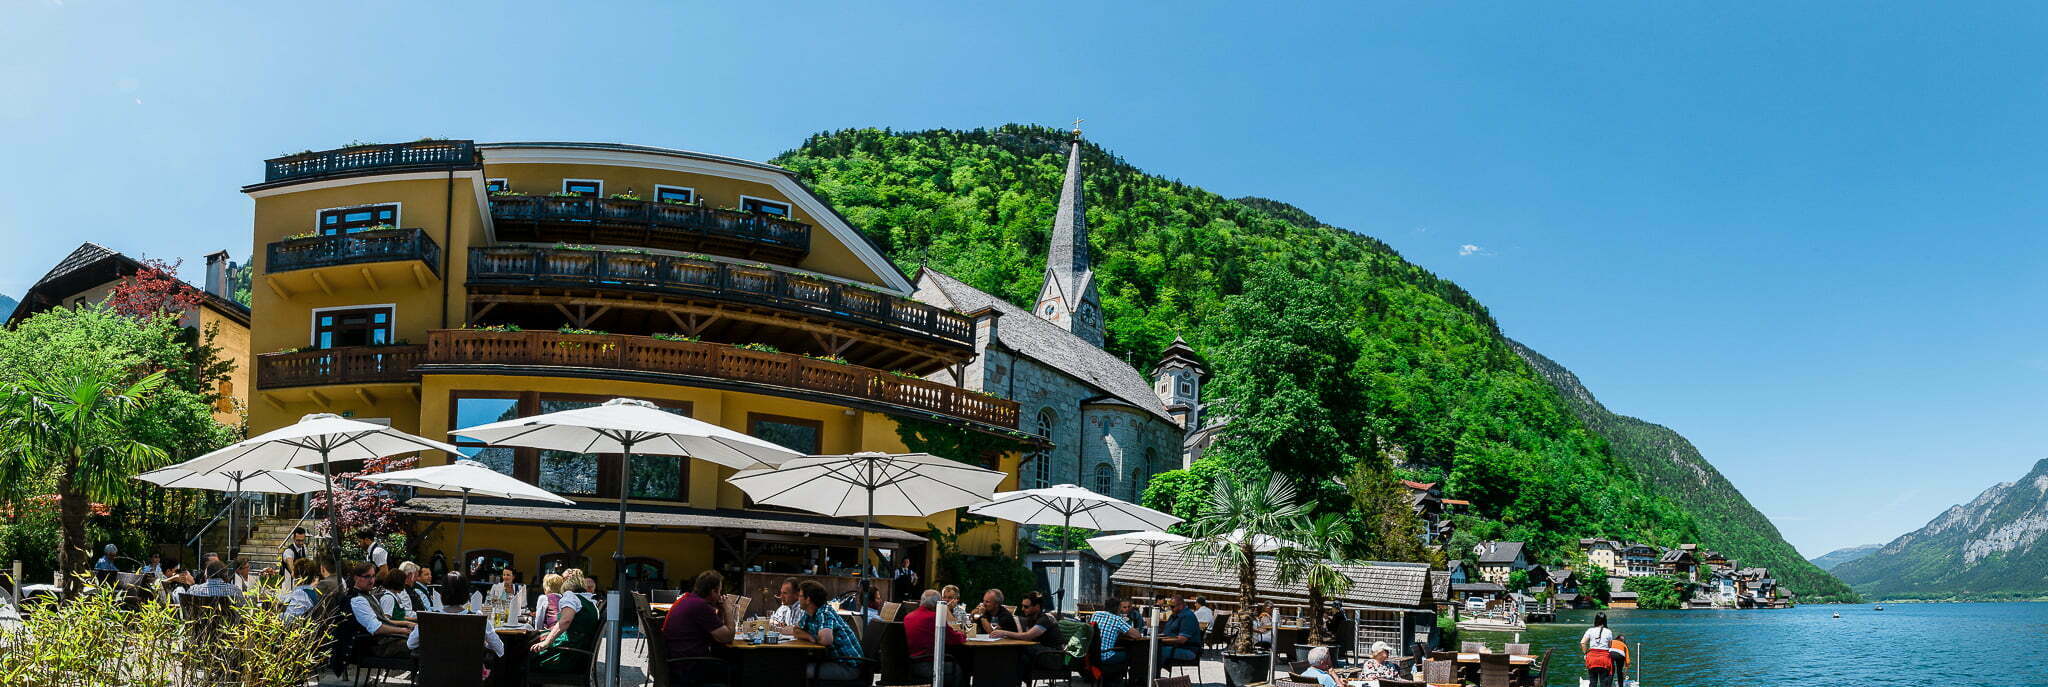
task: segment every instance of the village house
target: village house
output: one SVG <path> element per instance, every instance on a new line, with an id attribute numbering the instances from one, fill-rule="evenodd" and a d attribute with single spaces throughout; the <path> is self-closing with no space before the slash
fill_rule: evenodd
<path id="1" fill-rule="evenodd" d="M 1492 541 L 1475 545 L 1473 553 L 1476 558 L 1480 578 L 1488 582 L 1505 585 L 1511 573 L 1517 570 L 1526 570 L 1531 566 L 1526 556 L 1524 542 L 1504 542 Z"/>
<path id="2" fill-rule="evenodd" d="M 1657 566 L 1657 574 L 1668 576 L 1684 580 L 1691 580 L 1698 566 L 1690 548 L 1694 545 L 1683 545 L 1679 548 L 1675 548 L 1665 551 L 1659 558 Z"/>
<path id="3" fill-rule="evenodd" d="M 1619 572 L 1625 568 L 1621 556 L 1623 545 L 1620 541 L 1597 538 L 1583 538 L 1579 540 L 1580 548 L 1590 563 L 1612 572 Z"/>
<path id="4" fill-rule="evenodd" d="M 1656 574 L 1662 553 L 1659 549 L 1650 545 L 1636 542 L 1624 542 L 1620 550 L 1622 567 L 1612 570 L 1615 574 L 1625 577 L 1632 577 Z"/>

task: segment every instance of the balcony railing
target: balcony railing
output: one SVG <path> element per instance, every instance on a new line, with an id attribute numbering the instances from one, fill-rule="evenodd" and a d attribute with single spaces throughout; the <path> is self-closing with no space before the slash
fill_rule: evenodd
<path id="1" fill-rule="evenodd" d="M 1017 427 L 1018 403 L 919 378 L 895 375 L 881 370 L 781 353 L 756 351 L 723 344 L 667 340 L 631 335 L 586 335 L 551 332 L 510 332 L 479 330 L 438 330 L 430 332 L 426 363 L 452 365 L 497 365 L 603 369 L 693 376 L 854 398 L 1009 428 Z"/>
<path id="2" fill-rule="evenodd" d="M 470 249 L 469 284 L 523 285 L 546 284 L 699 296 L 711 299 L 766 305 L 795 312 L 844 320 L 969 346 L 973 343 L 973 321 L 963 315 L 919 302 L 826 279 L 769 267 L 738 265 L 712 260 L 617 251 L 510 247 L 487 247 Z"/>
<path id="3" fill-rule="evenodd" d="M 269 273 L 341 265 L 412 260 L 422 261 L 438 276 L 440 261 L 440 247 L 420 228 L 380 230 L 282 240 L 268 245 L 266 268 Z"/>
<path id="4" fill-rule="evenodd" d="M 408 169 L 436 169 L 474 165 L 478 160 L 474 143 L 468 140 L 435 140 L 394 144 L 355 146 L 328 151 L 304 153 L 266 160 L 265 183 L 304 178 L 312 178 L 377 171 L 402 171 Z"/>
<path id="5" fill-rule="evenodd" d="M 413 368 L 421 362 L 427 347 L 418 345 L 384 345 L 351 347 L 284 353 L 270 353 L 257 356 L 257 389 L 270 389 L 303 386 L 418 381 L 419 375 Z"/>
<path id="6" fill-rule="evenodd" d="M 572 233 L 549 236 L 537 233 L 533 240 L 588 240 L 594 242 L 613 242 L 676 250 L 696 250 L 708 244 L 739 244 L 754 249 L 795 257 L 807 254 L 810 246 L 810 225 L 800 222 L 763 214 L 713 208 L 700 205 L 579 196 L 494 196 L 490 201 L 493 221 L 498 224 L 501 238 L 514 234 L 520 224 L 572 229 Z"/>

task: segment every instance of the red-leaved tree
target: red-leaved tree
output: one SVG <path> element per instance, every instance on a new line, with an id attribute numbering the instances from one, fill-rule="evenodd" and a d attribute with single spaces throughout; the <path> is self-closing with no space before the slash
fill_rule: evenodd
<path id="1" fill-rule="evenodd" d="M 339 508 L 338 517 L 343 536 L 350 536 L 359 531 L 368 530 L 379 536 L 395 533 L 400 530 L 396 511 L 397 501 L 388 490 L 379 485 L 354 479 L 360 475 L 381 473 L 411 468 L 418 461 L 416 456 L 395 456 L 367 460 L 360 472 L 336 473 L 334 481 L 334 496 Z M 324 491 L 313 494 L 316 507 L 325 508 L 327 501 Z"/>
<path id="2" fill-rule="evenodd" d="M 183 261 L 169 262 L 159 259 L 146 259 L 138 271 L 120 280 L 114 287 L 107 301 L 119 314 L 140 319 L 154 317 L 164 313 L 181 313 L 197 306 L 204 301 L 204 294 L 176 277 L 176 273 Z"/>

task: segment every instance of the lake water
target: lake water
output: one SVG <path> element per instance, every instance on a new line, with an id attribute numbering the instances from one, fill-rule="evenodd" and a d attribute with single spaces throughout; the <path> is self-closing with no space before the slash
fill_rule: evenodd
<path id="1" fill-rule="evenodd" d="M 1957 604 L 1887 604 L 1881 612 L 1868 605 L 1839 606 L 1815 605 L 1780 610 L 1686 611 L 1609 610 L 1609 626 L 1627 639 L 1642 668 L 1642 687 L 1698 687 L 1736 685 L 1976 685 L 1988 686 L 2048 685 L 2048 603 L 1965 603 Z M 1578 637 L 1591 625 L 1592 611 L 1562 613 L 1559 623 L 1534 625 L 1521 636 L 1537 654 L 1552 648 L 1564 682 L 1552 678 L 1551 685 L 1574 685 L 1584 673 L 1582 660 L 1576 658 Z M 1464 632 L 1462 641 L 1484 641 L 1495 648 L 1512 639 L 1508 634 Z"/>

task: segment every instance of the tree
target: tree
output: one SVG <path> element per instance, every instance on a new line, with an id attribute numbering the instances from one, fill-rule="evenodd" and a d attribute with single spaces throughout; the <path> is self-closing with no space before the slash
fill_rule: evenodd
<path id="1" fill-rule="evenodd" d="M 174 276 L 182 261 L 168 262 L 158 259 L 145 259 L 138 271 L 119 280 L 106 299 L 116 312 L 138 319 L 147 319 L 166 314 L 180 314 L 205 302 L 204 294 Z"/>
<path id="2" fill-rule="evenodd" d="M 135 439 L 129 426 L 150 396 L 164 385 L 165 375 L 159 370 L 125 386 L 116 379 L 117 370 L 76 366 L 51 374 L 12 381 L 0 395 L 0 473 L 0 484 L 28 483 L 39 473 L 54 472 L 62 540 L 58 553 L 58 569 L 63 573 L 65 593 L 74 595 L 88 555 L 84 524 L 90 504 L 95 499 L 111 501 L 126 495 L 130 476 L 163 463 L 166 453 L 162 448 Z"/>
<path id="3" fill-rule="evenodd" d="M 1213 348 L 1217 373 L 1210 392 L 1220 398 L 1217 412 L 1231 419 L 1226 434 L 1212 450 L 1232 469 L 1273 470 L 1304 479 L 1340 472 L 1366 452 L 1357 451 L 1358 442 L 1368 431 L 1364 388 L 1350 371 L 1359 358 L 1359 346 L 1351 340 L 1346 322 L 1353 308 L 1343 303 L 1332 286 L 1295 275 L 1285 266 L 1263 261 L 1254 267 L 1244 293 L 1224 299 L 1220 326 L 1229 336 L 1228 344 Z"/>
<path id="4" fill-rule="evenodd" d="M 1234 572 L 1238 578 L 1238 612 L 1232 615 L 1232 652 L 1246 655 L 1253 651 L 1252 620 L 1257 599 L 1258 541 L 1263 538 L 1283 539 L 1295 533 L 1307 509 L 1297 501 L 1297 491 L 1289 478 L 1274 475 L 1252 476 L 1228 472 L 1213 484 L 1209 498 L 1202 506 L 1192 528 L 1190 549 L 1211 558 L 1219 570 Z M 1284 546 L 1273 554 L 1282 565 L 1292 565 L 1302 551 Z"/>
<path id="5" fill-rule="evenodd" d="M 361 476 L 411 468 L 418 460 L 415 455 L 379 457 L 365 460 L 361 471 L 334 474 L 334 500 L 340 506 L 337 514 L 342 533 L 327 533 L 338 541 L 356 532 L 367 531 L 379 536 L 392 534 L 400 530 L 396 513 L 397 501 L 384 486 L 355 479 Z M 326 509 L 327 495 L 324 491 L 313 493 L 313 503 L 316 508 Z"/>
<path id="6" fill-rule="evenodd" d="M 1647 575 L 1628 578 L 1624 585 L 1625 590 L 1637 593 L 1637 607 L 1644 609 L 1678 609 L 1682 599 L 1680 591 L 1685 587 L 1683 582 L 1675 578 L 1658 575 Z"/>
<path id="7" fill-rule="evenodd" d="M 1296 545 L 1294 554 L 1283 557 L 1284 562 L 1279 571 L 1281 583 L 1304 583 L 1308 592 L 1309 626 L 1307 641 L 1309 645 L 1329 645 L 1329 638 L 1324 634 L 1326 625 L 1319 617 L 1324 610 L 1325 593 L 1341 594 L 1350 589 L 1353 581 L 1343 573 L 1339 566 L 1352 563 L 1350 552 L 1356 545 L 1357 538 L 1349 523 L 1339 514 L 1327 513 L 1320 516 L 1303 518 L 1286 540 Z"/>

